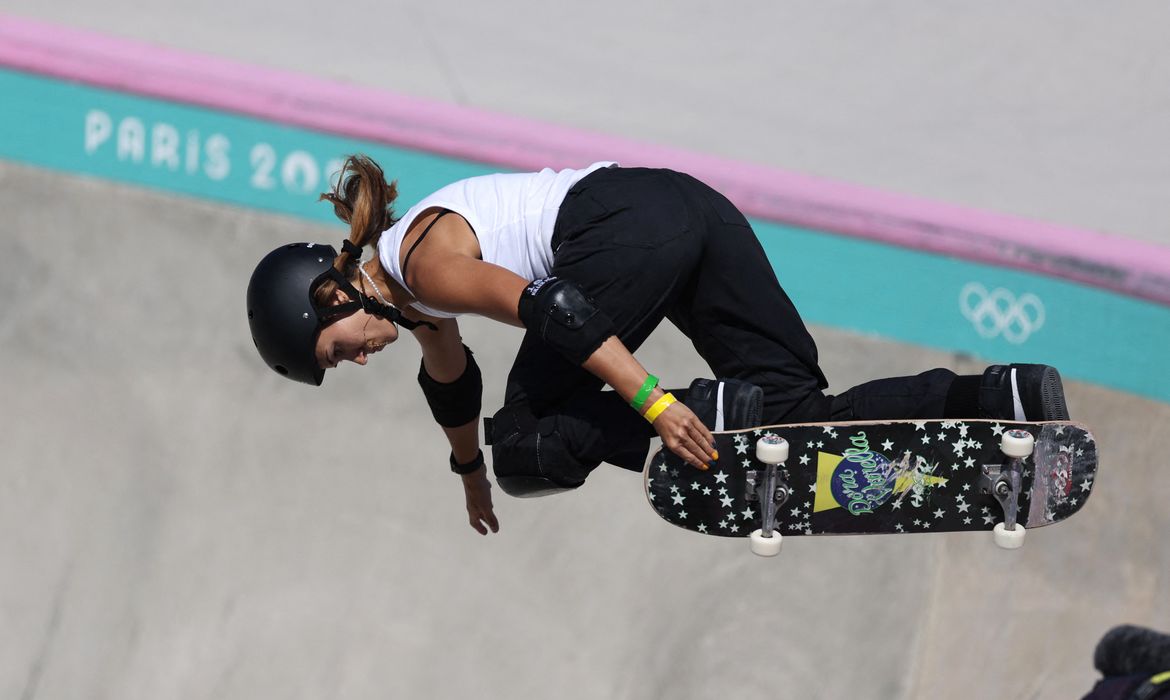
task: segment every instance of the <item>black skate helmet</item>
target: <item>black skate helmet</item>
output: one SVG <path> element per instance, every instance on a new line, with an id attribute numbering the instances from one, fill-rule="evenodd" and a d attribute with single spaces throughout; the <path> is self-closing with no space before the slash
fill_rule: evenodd
<path id="1" fill-rule="evenodd" d="M 361 293 L 332 265 L 338 253 L 332 246 L 312 243 L 292 243 L 277 248 L 264 257 L 254 270 L 247 291 L 247 312 L 253 340 L 262 359 L 279 374 L 300 382 L 317 386 L 322 383 L 325 370 L 317 362 L 315 348 L 319 331 L 333 321 L 361 309 L 412 330 L 421 325 L 436 328 L 431 324 L 414 322 L 404 318 L 398 309 Z M 319 308 L 313 303 L 313 292 L 327 279 L 335 280 L 353 301 Z M 342 246 L 349 251 L 354 264 L 361 258 L 361 249 L 346 240 Z"/>

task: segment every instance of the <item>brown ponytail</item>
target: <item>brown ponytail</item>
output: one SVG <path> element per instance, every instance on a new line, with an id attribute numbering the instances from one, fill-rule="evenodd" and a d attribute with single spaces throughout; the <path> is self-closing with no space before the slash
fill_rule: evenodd
<path id="1" fill-rule="evenodd" d="M 382 233 L 397 221 L 392 206 L 397 197 L 396 182 L 386 183 L 382 168 L 368 156 L 357 154 L 347 158 L 332 192 L 322 193 L 319 199 L 331 202 L 336 216 L 342 221 L 350 225 L 349 241 L 360 247 L 376 246 Z M 333 266 L 348 279 L 356 274 L 355 269 L 359 261 L 343 250 L 334 261 Z M 314 302 L 320 306 L 327 305 L 337 287 L 334 281 L 326 281 L 314 291 Z"/>

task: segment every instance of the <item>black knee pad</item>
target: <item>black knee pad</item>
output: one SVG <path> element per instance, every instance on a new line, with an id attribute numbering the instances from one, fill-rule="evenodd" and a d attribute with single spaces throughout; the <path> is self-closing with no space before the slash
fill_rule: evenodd
<path id="1" fill-rule="evenodd" d="M 684 402 L 710 430 L 732 430 L 759 427 L 762 420 L 763 392 L 760 387 L 745 381 L 734 379 L 695 379 L 690 386 Z"/>
<path id="2" fill-rule="evenodd" d="M 517 497 L 533 497 L 554 494 L 574 489 L 582 485 L 592 469 L 571 453 L 558 433 L 556 417 L 535 418 L 526 408 L 505 407 L 489 419 L 485 419 L 485 440 L 492 448 L 493 466 L 498 485 L 508 494 Z"/>

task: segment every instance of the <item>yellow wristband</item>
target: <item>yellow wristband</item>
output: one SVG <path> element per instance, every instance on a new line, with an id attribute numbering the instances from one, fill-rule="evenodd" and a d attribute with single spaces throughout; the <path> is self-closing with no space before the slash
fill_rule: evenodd
<path id="1" fill-rule="evenodd" d="M 650 423 L 654 423 L 658 416 L 668 407 L 676 402 L 675 398 L 671 393 L 666 393 L 647 409 L 644 416 Z"/>

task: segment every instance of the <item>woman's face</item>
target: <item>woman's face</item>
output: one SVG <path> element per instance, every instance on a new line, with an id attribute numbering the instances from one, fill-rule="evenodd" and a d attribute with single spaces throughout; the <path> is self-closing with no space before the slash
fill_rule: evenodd
<path id="1" fill-rule="evenodd" d="M 335 367 L 343 361 L 348 360 L 364 366 L 367 362 L 369 355 L 378 352 L 398 339 L 398 329 L 392 322 L 359 309 L 323 328 L 318 336 L 316 347 L 316 355 L 319 366 L 326 369 Z M 339 291 L 334 303 L 343 303 L 349 299 L 344 293 Z"/>

